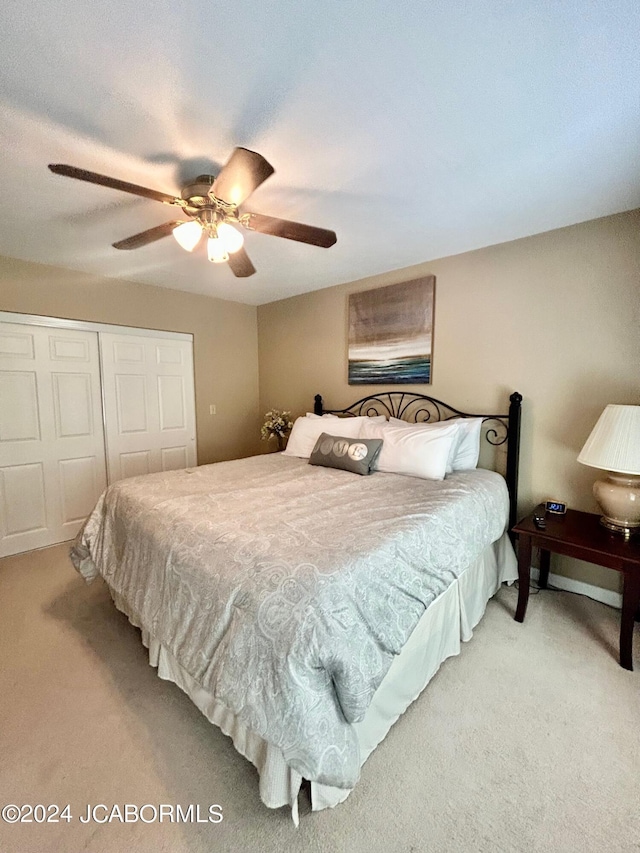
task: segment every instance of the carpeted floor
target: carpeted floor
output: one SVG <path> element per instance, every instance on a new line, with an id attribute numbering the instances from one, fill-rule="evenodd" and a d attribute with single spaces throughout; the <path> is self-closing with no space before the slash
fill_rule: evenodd
<path id="1" fill-rule="evenodd" d="M 0 824 L 0 853 L 113 853 L 130 850 L 139 853 L 329 851 L 356 853 L 384 851 L 506 851 L 579 851 L 640 851 L 640 627 L 635 631 L 637 672 L 626 672 L 617 664 L 618 612 L 583 597 L 551 591 L 531 596 L 525 625 L 514 623 L 515 589 L 501 589 L 462 655 L 446 662 L 421 698 L 410 708 L 365 765 L 359 785 L 343 805 L 314 815 L 303 803 L 300 829 L 296 830 L 286 810 L 268 811 L 259 800 L 255 771 L 174 685 L 159 680 L 148 663 L 137 632 L 114 607 L 101 581 L 88 588 L 67 562 L 67 545 L 0 560 L 0 804 L 70 804 L 70 822 Z M 205 821 L 209 804 L 220 804 L 224 819 L 219 823 L 80 822 L 87 805 L 195 804 Z"/>

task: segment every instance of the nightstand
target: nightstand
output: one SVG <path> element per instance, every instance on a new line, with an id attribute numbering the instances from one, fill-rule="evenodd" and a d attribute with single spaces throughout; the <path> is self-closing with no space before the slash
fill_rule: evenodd
<path id="1" fill-rule="evenodd" d="M 633 670 L 632 645 L 634 624 L 640 603 L 640 537 L 625 541 L 623 537 L 611 532 L 601 525 L 599 515 L 572 510 L 568 510 L 564 516 L 545 515 L 546 528 L 542 530 L 535 527 L 533 512 L 514 526 L 513 532 L 519 536 L 518 557 L 519 591 L 515 620 L 523 623 L 528 605 L 532 547 L 540 547 L 540 568 L 539 587 L 547 588 L 551 552 L 579 559 L 623 573 L 623 598 L 620 637 L 620 665 L 629 670 Z"/>

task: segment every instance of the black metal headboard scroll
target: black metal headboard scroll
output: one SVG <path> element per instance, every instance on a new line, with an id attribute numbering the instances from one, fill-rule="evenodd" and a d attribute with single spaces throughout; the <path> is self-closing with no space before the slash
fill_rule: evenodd
<path id="1" fill-rule="evenodd" d="M 347 416 L 369 416 L 382 415 L 398 418 L 410 422 L 421 423 L 445 421 L 454 417 L 481 417 L 487 425 L 485 436 L 488 443 L 494 446 L 507 445 L 506 466 L 505 477 L 509 493 L 510 503 L 509 530 L 517 522 L 517 500 L 522 396 L 518 391 L 511 394 L 508 414 L 480 414 L 464 412 L 433 397 L 410 392 L 390 391 L 368 396 L 343 409 L 325 409 L 321 395 L 315 395 L 314 411 L 316 415 L 331 414 Z"/>

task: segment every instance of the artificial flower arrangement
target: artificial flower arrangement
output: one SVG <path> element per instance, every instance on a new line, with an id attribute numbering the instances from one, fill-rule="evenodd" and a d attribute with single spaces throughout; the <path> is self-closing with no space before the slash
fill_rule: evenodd
<path id="1" fill-rule="evenodd" d="M 290 412 L 275 409 L 268 411 L 265 415 L 265 421 L 261 428 L 261 439 L 266 440 L 276 437 L 278 442 L 278 449 L 284 448 L 284 440 L 291 430 L 293 426 Z"/>

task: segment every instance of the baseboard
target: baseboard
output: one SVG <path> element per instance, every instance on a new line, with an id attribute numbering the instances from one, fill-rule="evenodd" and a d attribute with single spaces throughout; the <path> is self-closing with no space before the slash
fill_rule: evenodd
<path id="1" fill-rule="evenodd" d="M 621 609 L 622 605 L 622 594 L 590 584 L 572 579 L 561 575 L 549 573 L 549 584 L 554 587 L 571 592 L 581 594 L 615 608 Z M 531 567 L 531 578 L 537 581 L 539 577 L 539 569 Z"/>

